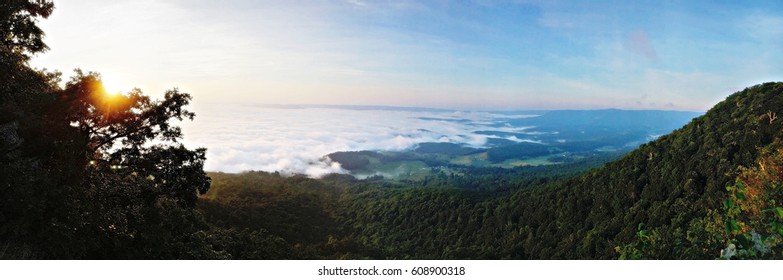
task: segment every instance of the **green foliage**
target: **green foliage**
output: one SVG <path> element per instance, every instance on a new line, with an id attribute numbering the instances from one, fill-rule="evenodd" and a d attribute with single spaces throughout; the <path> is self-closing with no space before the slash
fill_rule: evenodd
<path id="1" fill-rule="evenodd" d="M 727 186 L 726 189 L 729 193 L 729 195 L 723 203 L 724 210 L 726 214 L 727 219 L 725 229 L 725 235 L 733 235 L 741 231 L 741 227 L 739 225 L 737 220 L 739 215 L 741 214 L 741 210 L 739 206 L 734 202 L 736 201 L 745 199 L 745 193 L 746 189 L 742 182 L 738 182 L 733 186 Z"/>
<path id="2" fill-rule="evenodd" d="M 240 174 L 210 173 L 214 181 L 209 193 L 202 196 L 198 208 L 210 225 L 214 248 L 225 253 L 232 258 L 241 259 L 289 259 L 312 258 L 342 258 L 348 255 L 356 255 L 363 251 L 344 235 L 335 210 L 339 199 L 348 186 L 357 182 L 352 177 L 334 176 L 319 180 L 301 177 L 286 178 L 279 175 L 262 172 L 245 172 Z"/>
<path id="3" fill-rule="evenodd" d="M 649 251 L 653 247 L 657 245 L 655 244 L 657 235 L 655 231 L 644 230 L 644 223 L 639 223 L 637 230 L 637 242 L 620 247 L 615 247 L 615 250 L 620 254 L 619 259 L 622 260 L 636 260 L 645 259 L 644 254 Z"/>
<path id="4" fill-rule="evenodd" d="M 742 210 L 739 203 L 747 199 L 745 194 L 747 189 L 742 182 L 738 181 L 734 186 L 727 186 L 726 190 L 730 193 L 724 202 L 724 208 L 726 219 L 725 230 L 725 234 L 729 240 L 726 248 L 721 251 L 720 259 L 743 258 L 759 258 L 771 252 L 764 239 L 757 232 L 748 232 L 743 229 L 741 218 Z"/>
<path id="5" fill-rule="evenodd" d="M 783 208 L 780 200 L 783 196 L 783 189 L 780 185 L 783 168 L 783 150 L 777 141 L 768 147 L 764 148 L 757 167 L 745 168 L 735 184 L 727 187 L 728 196 L 724 202 L 725 228 L 725 241 L 726 247 L 721 251 L 720 258 L 725 259 L 765 259 L 780 258 L 783 253 Z"/>

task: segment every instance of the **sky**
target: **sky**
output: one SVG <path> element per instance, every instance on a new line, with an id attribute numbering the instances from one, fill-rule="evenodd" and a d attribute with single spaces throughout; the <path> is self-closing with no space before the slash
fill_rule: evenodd
<path id="1" fill-rule="evenodd" d="M 193 95 L 197 106 L 220 103 L 239 104 L 330 104 L 407 106 L 480 110 L 598 108 L 651 109 L 705 111 L 730 94 L 757 83 L 783 79 L 783 1 L 466 1 L 304 1 L 116 0 L 55 0 L 56 10 L 50 18 L 40 22 L 51 50 L 32 59 L 32 66 L 62 71 L 68 77 L 75 68 L 100 72 L 110 90 L 127 91 L 135 86 L 156 97 L 174 86 Z"/>

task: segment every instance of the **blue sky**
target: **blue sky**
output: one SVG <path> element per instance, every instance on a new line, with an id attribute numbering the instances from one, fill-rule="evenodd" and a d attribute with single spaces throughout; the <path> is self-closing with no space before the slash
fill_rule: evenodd
<path id="1" fill-rule="evenodd" d="M 706 110 L 731 93 L 762 81 L 783 81 L 783 1 L 718 2 L 680 1 L 345 1 L 113 1 L 85 0 L 77 1 L 56 1 L 55 15 L 41 23 L 52 51 L 34 58 L 33 66 L 62 70 L 67 74 L 75 67 L 101 72 L 111 88 L 126 90 L 135 85 L 153 96 L 175 86 L 194 95 L 197 103 L 328 104 L 389 105 L 468 109 L 604 108 Z"/>

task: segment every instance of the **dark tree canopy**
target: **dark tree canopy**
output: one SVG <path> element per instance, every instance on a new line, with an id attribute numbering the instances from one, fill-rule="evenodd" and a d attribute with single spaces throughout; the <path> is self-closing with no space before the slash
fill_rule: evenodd
<path id="1" fill-rule="evenodd" d="M 44 51 L 48 49 L 47 45 L 43 42 L 44 32 L 36 25 L 38 17 L 47 18 L 51 15 L 55 5 L 50 1 L 40 0 L 4 0 L 0 5 L 0 37 L 4 51 L 8 51 L 21 54 L 28 53 L 32 54 Z"/>
<path id="2" fill-rule="evenodd" d="M 37 19 L 49 17 L 54 7 L 50 1 L 3 0 L 0 6 L 0 154 L 0 258 L 214 258 L 219 254 L 203 244 L 206 225 L 194 210 L 198 194 L 208 191 L 210 180 L 204 172 L 205 149 L 190 150 L 178 142 L 183 135 L 176 122 L 193 119 L 195 114 L 185 109 L 192 97 L 175 89 L 167 91 L 163 100 L 153 100 L 137 89 L 125 94 L 108 94 L 102 86 L 99 73 L 79 71 L 61 88 L 60 74 L 32 69 L 28 64 L 29 56 L 46 50 L 43 31 L 36 25 Z"/>
<path id="3" fill-rule="evenodd" d="M 59 80 L 59 73 L 48 73 L 44 71 L 35 71 L 27 65 L 30 55 L 47 50 L 47 45 L 43 42 L 44 32 L 36 25 L 38 18 L 46 18 L 51 14 L 54 7 L 53 2 L 38 0 L 31 1 L 25 0 L 5 0 L 0 3 L 0 82 L 0 123 L 23 117 L 20 106 L 32 108 L 32 104 L 40 102 L 47 97 L 35 93 L 51 92 Z"/>
<path id="4" fill-rule="evenodd" d="M 191 99 L 190 95 L 174 89 L 166 92 L 164 101 L 153 101 L 137 88 L 126 94 L 109 94 L 100 83 L 100 75 L 76 70 L 77 75 L 71 79 L 60 93 L 56 111 L 73 127 L 78 129 L 79 134 L 86 137 L 85 153 L 89 155 L 88 159 L 93 168 L 110 168 L 115 173 L 147 178 L 160 195 L 166 193 L 175 195 L 189 206 L 193 206 L 196 200 L 196 193 L 205 193 L 209 186 L 209 180 L 202 171 L 205 158 L 205 149 L 189 150 L 181 145 L 167 145 L 162 143 L 175 144 L 182 136 L 181 129 L 171 122 L 187 119 L 192 120 L 195 114 L 184 108 Z M 150 145 L 153 141 L 158 144 Z"/>

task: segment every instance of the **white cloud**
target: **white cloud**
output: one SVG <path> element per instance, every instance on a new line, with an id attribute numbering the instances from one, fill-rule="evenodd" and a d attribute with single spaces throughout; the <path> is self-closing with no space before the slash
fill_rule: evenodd
<path id="1" fill-rule="evenodd" d="M 515 136 L 511 136 L 509 137 L 503 138 L 514 142 L 520 143 L 522 142 L 538 144 L 543 144 L 543 142 L 539 140 L 523 139 L 521 139 Z"/>

